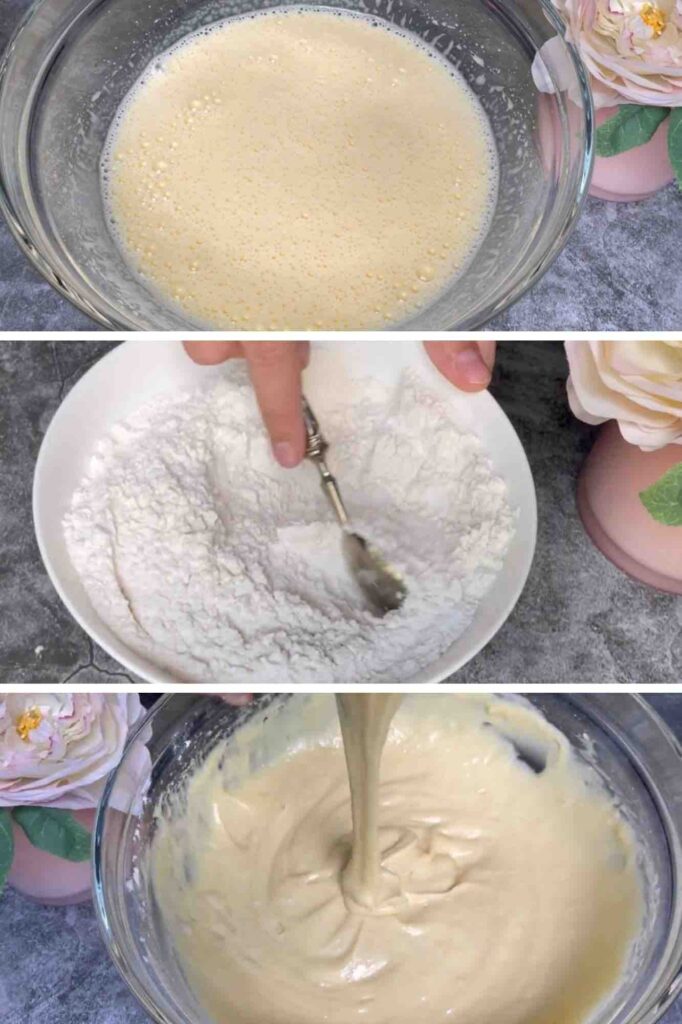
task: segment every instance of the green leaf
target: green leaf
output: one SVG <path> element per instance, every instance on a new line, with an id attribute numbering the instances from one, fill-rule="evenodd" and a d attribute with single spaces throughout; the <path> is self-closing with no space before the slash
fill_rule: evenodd
<path id="1" fill-rule="evenodd" d="M 0 892 L 2 892 L 10 869 L 13 861 L 14 853 L 14 843 L 11 817 L 9 811 L 4 808 L 0 808 Z"/>
<path id="2" fill-rule="evenodd" d="M 24 832 L 32 845 L 43 851 L 70 861 L 80 862 L 89 859 L 91 848 L 91 834 L 73 816 L 69 811 L 45 807 L 24 806 L 13 808 L 13 817 Z"/>
<path id="3" fill-rule="evenodd" d="M 682 191 L 682 107 L 677 107 L 671 111 L 668 138 L 668 148 L 669 158 L 675 173 L 678 186 Z"/>
<path id="4" fill-rule="evenodd" d="M 596 152 L 598 156 L 607 157 L 614 156 L 648 142 L 660 125 L 670 113 L 669 107 L 645 106 L 631 104 L 619 106 L 618 112 L 596 129 Z"/>
<path id="5" fill-rule="evenodd" d="M 645 490 L 639 493 L 640 499 L 653 518 L 664 525 L 675 526 L 682 526 L 682 461 L 665 473 L 662 478 Z"/>

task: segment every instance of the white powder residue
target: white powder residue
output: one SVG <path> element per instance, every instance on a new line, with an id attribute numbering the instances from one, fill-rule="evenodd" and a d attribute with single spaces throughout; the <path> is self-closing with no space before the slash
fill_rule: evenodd
<path id="1" fill-rule="evenodd" d="M 236 364 L 212 387 L 177 392 L 146 405 L 101 441 L 63 524 L 70 557 L 98 614 L 127 645 L 184 681 L 233 684 L 324 684 L 405 682 L 439 656 L 467 627 L 478 603 L 499 570 L 515 528 L 504 482 L 495 475 L 477 437 L 459 432 L 443 402 L 410 370 L 393 389 L 369 380 L 354 381 L 352 393 L 316 410 L 331 446 L 329 456 L 356 529 L 374 543 L 404 576 L 410 593 L 401 609 L 379 619 L 367 610 L 342 558 L 339 529 L 322 493 L 316 468 L 307 462 L 295 470 L 284 470 L 274 462 L 245 370 Z"/>

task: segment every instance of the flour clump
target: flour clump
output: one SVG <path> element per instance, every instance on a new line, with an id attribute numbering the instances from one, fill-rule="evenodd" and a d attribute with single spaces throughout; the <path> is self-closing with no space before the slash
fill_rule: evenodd
<path id="1" fill-rule="evenodd" d="M 274 462 L 245 368 L 233 364 L 215 384 L 160 396 L 117 425 L 99 443 L 63 523 L 69 555 L 99 616 L 123 642 L 182 681 L 208 683 L 308 684 L 391 683 L 407 681 L 436 658 L 468 627 L 478 602 L 499 571 L 515 528 L 505 483 L 495 475 L 479 439 L 459 431 L 443 401 L 411 370 L 391 388 L 372 380 L 354 380 L 352 393 L 333 397 L 317 410 L 331 446 L 329 461 L 340 482 L 354 524 L 404 576 L 410 592 L 402 608 L 381 619 L 367 609 L 342 557 L 339 529 L 321 492 L 315 467 L 307 463 L 285 471 Z"/>

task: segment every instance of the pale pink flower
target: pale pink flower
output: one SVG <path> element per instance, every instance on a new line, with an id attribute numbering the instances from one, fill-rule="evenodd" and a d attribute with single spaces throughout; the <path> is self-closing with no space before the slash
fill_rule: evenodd
<path id="1" fill-rule="evenodd" d="M 623 438 L 645 450 L 653 450 L 672 443 L 682 445 L 682 340 L 583 341 L 577 340 L 564 343 L 571 371 L 567 386 L 570 408 L 578 418 L 588 423 L 597 424 L 612 419 L 617 419 Z"/>
<path id="2" fill-rule="evenodd" d="M 553 0 L 566 24 L 568 38 L 575 44 L 590 75 L 595 106 L 600 107 L 629 103 L 669 107 L 682 106 L 682 0 L 563 0 Z"/>
<path id="3" fill-rule="evenodd" d="M 0 807 L 35 805 L 77 810 L 97 807 L 108 774 L 118 765 L 131 727 L 144 714 L 137 694 L 71 694 L 58 692 L 53 694 L 16 693 L 0 695 Z"/>

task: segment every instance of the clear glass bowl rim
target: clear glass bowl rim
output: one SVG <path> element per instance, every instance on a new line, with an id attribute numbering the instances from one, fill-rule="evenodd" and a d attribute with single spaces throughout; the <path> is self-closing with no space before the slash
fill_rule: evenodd
<path id="1" fill-rule="evenodd" d="M 562 224 L 534 257 L 531 263 L 503 296 L 489 304 L 474 320 L 457 325 L 456 330 L 477 329 L 512 306 L 545 275 L 568 241 L 576 225 L 586 200 L 594 162 L 594 108 L 588 73 L 577 48 L 567 36 L 567 30 L 551 0 L 536 0 L 544 15 L 562 39 L 576 75 L 582 104 L 584 130 L 581 135 L 582 162 L 575 198 Z M 151 329 L 132 319 L 118 318 L 95 305 L 72 284 L 68 284 L 62 275 L 62 269 L 32 236 L 30 226 L 24 222 L 12 201 L 0 167 L 0 210 L 16 243 L 34 268 L 61 295 L 77 309 L 111 331 L 134 331 Z M 0 96 L 4 89 L 11 55 L 18 39 L 41 8 L 55 0 L 33 0 L 11 35 L 0 61 Z M 247 332 L 225 330 L 221 333 L 242 334 Z M 197 327 L 187 326 L 186 331 L 199 331 Z M 91 0 L 81 0 L 84 9 Z"/>
<path id="2" fill-rule="evenodd" d="M 118 767 L 110 774 L 100 801 L 93 836 L 92 869 L 93 899 L 101 935 L 108 953 L 128 988 L 149 1016 L 159 1024 L 177 1024 L 153 1002 L 145 987 L 130 969 L 126 952 L 120 946 L 110 924 L 102 876 L 101 847 L 106 813 L 119 768 L 124 761 L 129 749 L 150 726 L 152 721 L 178 694 L 170 692 L 164 695 L 139 721 L 129 736 Z M 675 899 L 666 951 L 671 959 L 659 983 L 637 1015 L 628 1019 L 627 1024 L 657 1024 L 682 991 L 682 799 L 675 822 L 675 848 L 670 851 L 673 890 Z M 643 716 L 643 721 L 659 742 L 657 750 L 660 755 L 664 748 L 666 759 L 675 758 L 682 780 L 682 744 L 656 710 L 638 693 L 617 693 L 618 698 L 632 703 Z M 558 697 L 573 703 L 584 713 L 589 713 L 589 700 L 614 695 L 594 693 L 567 693 L 549 691 L 541 694 L 520 694 L 527 697 L 540 696 Z M 670 806 L 660 806 L 659 794 L 651 794 L 663 825 L 669 842 Z M 632 760 L 632 750 L 618 736 L 618 743 Z M 185 694 L 181 696 L 195 696 L 199 699 L 217 696 L 211 693 Z M 670 956 L 669 948 L 672 942 L 675 952 Z M 599 715 L 609 714 L 600 708 Z M 649 790 L 649 780 L 643 779 L 645 784 Z"/>

